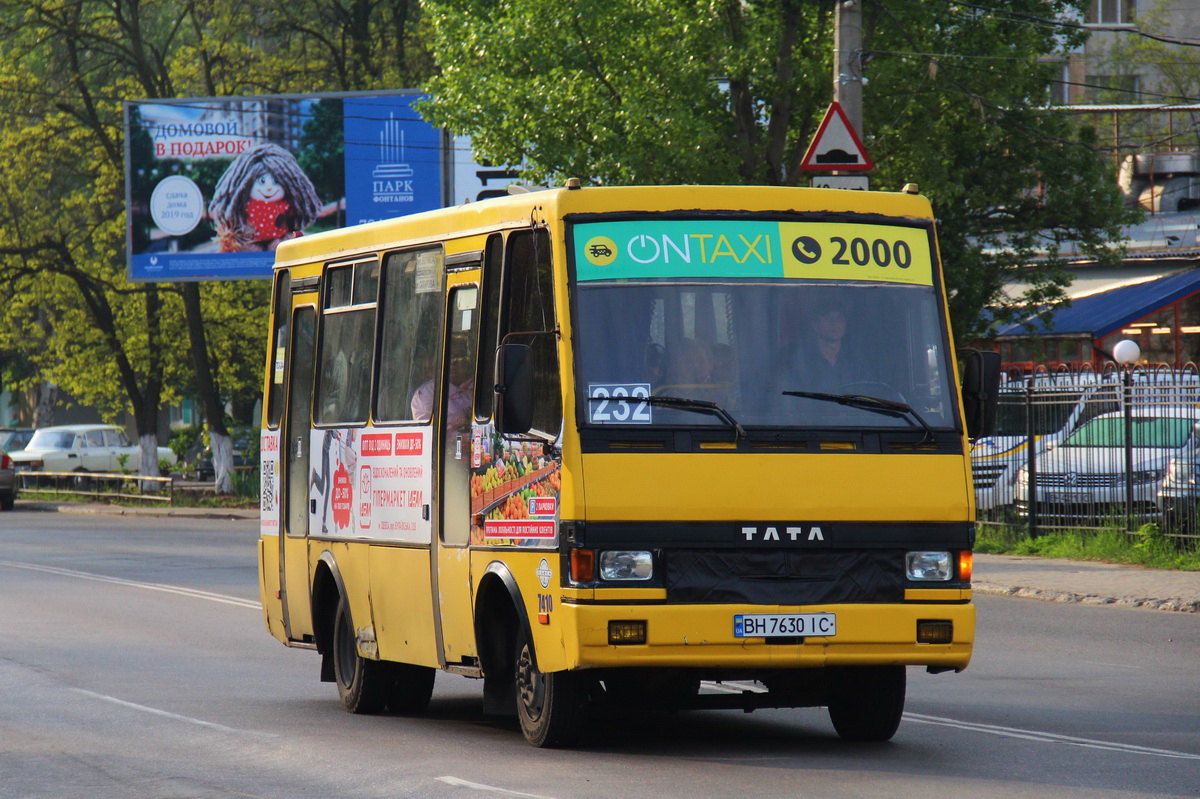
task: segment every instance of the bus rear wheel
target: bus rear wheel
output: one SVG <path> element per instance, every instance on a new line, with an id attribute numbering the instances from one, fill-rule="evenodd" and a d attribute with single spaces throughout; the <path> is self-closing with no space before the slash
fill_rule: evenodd
<path id="1" fill-rule="evenodd" d="M 389 673 L 389 664 L 362 658 L 357 652 L 357 640 L 347 601 L 344 596 L 338 602 L 333 631 L 333 655 L 335 676 L 341 702 L 347 711 L 357 714 L 377 713 L 383 710 L 389 699 L 393 682 Z"/>
<path id="2" fill-rule="evenodd" d="M 838 669 L 831 674 L 830 695 L 828 701 L 828 713 L 835 729 L 842 740 L 868 742 L 883 742 L 891 739 L 897 730 L 903 714 L 906 686 L 906 674 L 904 666 L 873 666 Z"/>
<path id="3" fill-rule="evenodd" d="M 526 631 L 522 630 L 517 635 L 515 665 L 515 681 L 517 713 L 522 731 L 528 742 L 539 747 L 557 747 L 573 745 L 582 733 L 585 710 L 585 692 L 579 675 L 566 671 L 545 673 L 538 670 L 535 663 L 533 646 Z"/>

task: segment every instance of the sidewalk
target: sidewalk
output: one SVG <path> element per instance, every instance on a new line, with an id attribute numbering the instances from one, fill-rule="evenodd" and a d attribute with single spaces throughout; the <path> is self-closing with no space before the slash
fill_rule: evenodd
<path id="1" fill-rule="evenodd" d="M 978 554 L 974 556 L 973 588 L 977 593 L 1033 598 L 1050 601 L 1200 613 L 1200 573 L 1146 568 L 1139 566 L 1025 556 Z"/>
<path id="2" fill-rule="evenodd" d="M 1200 613 L 1200 573 L 1145 568 L 1138 566 L 1024 556 L 976 554 L 974 558 L 973 588 L 977 593 L 1038 599 L 1048 601 Z M 97 503 L 93 504 L 49 503 L 21 501 L 21 507 L 31 510 L 55 511 L 68 513 L 238 520 L 255 520 L 260 515 L 258 509 L 158 507 L 129 508 Z"/>

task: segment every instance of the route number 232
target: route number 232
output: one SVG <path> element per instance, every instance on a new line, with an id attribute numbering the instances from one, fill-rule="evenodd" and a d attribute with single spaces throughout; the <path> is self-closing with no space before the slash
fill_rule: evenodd
<path id="1" fill-rule="evenodd" d="M 590 421 L 595 424 L 648 424 L 652 422 L 651 405 L 647 402 L 638 400 L 650 397 L 650 384 L 590 384 L 589 389 Z"/>

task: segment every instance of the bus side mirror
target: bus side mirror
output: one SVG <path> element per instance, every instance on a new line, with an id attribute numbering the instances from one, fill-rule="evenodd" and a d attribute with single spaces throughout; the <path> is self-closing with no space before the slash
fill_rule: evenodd
<path id="1" fill-rule="evenodd" d="M 996 425 L 1000 376 L 1000 353 L 990 351 L 970 350 L 965 361 L 962 379 L 962 388 L 963 412 L 969 438 L 973 440 L 992 435 Z"/>
<path id="2" fill-rule="evenodd" d="M 520 435 L 528 432 L 532 425 L 534 399 L 533 362 L 532 347 L 526 344 L 504 344 L 499 348 L 497 370 L 498 382 L 496 387 L 495 408 L 497 425 L 500 432 L 506 435 Z"/>

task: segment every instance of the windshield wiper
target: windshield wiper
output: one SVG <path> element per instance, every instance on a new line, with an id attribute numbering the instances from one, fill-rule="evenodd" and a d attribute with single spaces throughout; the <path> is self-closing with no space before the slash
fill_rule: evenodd
<path id="1" fill-rule="evenodd" d="M 784 395 L 801 397 L 836 403 L 850 407 L 871 411 L 911 421 L 915 420 L 924 431 L 924 435 L 918 445 L 923 444 L 927 441 L 937 441 L 933 430 L 914 408 L 905 403 L 866 395 L 834 394 L 818 392 L 794 391 L 782 391 Z"/>
<path id="2" fill-rule="evenodd" d="M 589 400 L 620 400 L 631 404 L 644 403 L 652 406 L 667 407 L 706 413 L 710 413 L 719 417 L 735 430 L 735 441 L 740 438 L 746 438 L 746 432 L 737 420 L 725 409 L 715 402 L 703 400 L 665 395 L 647 396 L 613 397 L 589 397 Z"/>

